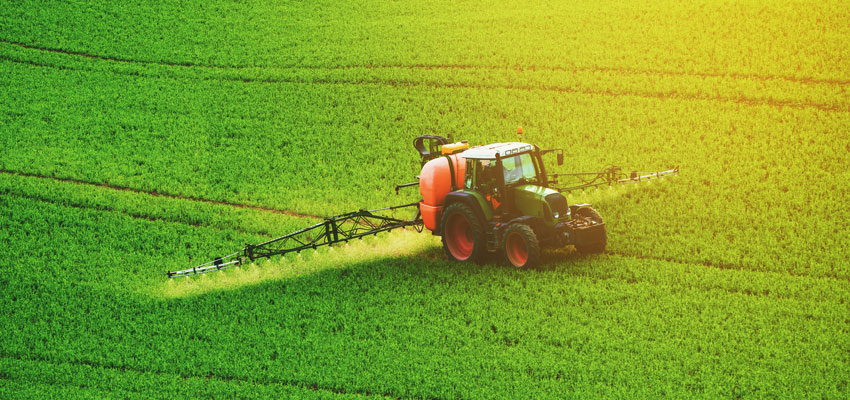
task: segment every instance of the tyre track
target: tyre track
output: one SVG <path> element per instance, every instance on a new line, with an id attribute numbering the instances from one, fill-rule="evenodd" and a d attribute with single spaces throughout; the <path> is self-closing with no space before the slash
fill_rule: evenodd
<path id="1" fill-rule="evenodd" d="M 223 228 L 208 224 L 196 222 L 189 222 L 176 219 L 140 214 L 108 207 L 87 205 L 80 203 L 74 203 L 62 202 L 41 196 L 24 194 L 20 193 L 9 192 L 4 194 L 14 197 L 33 201 L 82 210 L 88 210 L 118 214 L 127 216 L 136 219 L 154 222 L 166 222 L 196 227 L 202 227 L 217 230 L 223 232 L 237 232 L 248 235 L 255 235 L 270 238 L 276 237 L 266 232 L 251 231 L 236 227 Z"/>
<path id="2" fill-rule="evenodd" d="M 362 390 L 354 390 L 324 387 L 312 383 L 302 382 L 295 380 L 264 378 L 247 378 L 235 376 L 218 375 L 211 373 L 206 375 L 192 374 L 181 374 L 167 371 L 149 370 L 108 363 L 101 363 L 90 361 L 55 361 L 43 356 L 29 356 L 2 351 L 0 355 L 3 358 L 27 362 L 44 363 L 54 365 L 69 365 L 79 367 L 85 367 L 122 373 L 127 372 L 139 374 L 150 374 L 170 376 L 176 376 L 183 379 L 216 380 L 222 382 L 233 382 L 248 385 L 257 385 L 268 386 L 277 385 L 330 393 L 336 395 L 359 395 L 373 397 L 382 397 L 388 399 L 408 399 L 388 393 L 379 393 Z M 440 400 L 436 398 L 427 398 L 431 400 Z"/>
<path id="3" fill-rule="evenodd" d="M 47 47 L 38 46 L 6 39 L 0 39 L 0 43 L 11 45 L 25 49 L 64 55 L 80 57 L 91 59 L 115 62 L 148 65 L 158 65 L 182 67 L 207 68 L 229 68 L 229 67 L 210 65 L 206 65 L 197 63 L 185 62 L 152 61 L 118 57 L 104 56 L 87 53 Z"/>
<path id="4" fill-rule="evenodd" d="M 107 390 L 101 389 L 82 383 L 77 384 L 57 382 L 56 380 L 46 381 L 36 381 L 31 379 L 17 380 L 0 375 L 0 393 L 15 393 L 14 388 L 9 392 L 6 386 L 23 382 L 32 383 L 40 387 L 49 387 L 53 390 L 60 388 L 67 391 L 73 390 L 81 398 L 119 398 L 115 395 L 121 395 L 125 398 L 141 398 L 141 392 L 132 388 L 124 388 Z M 33 390 L 29 385 L 26 389 Z M 85 396 L 78 393 L 85 393 Z M 91 393 L 96 393 L 96 396 Z"/>
<path id="5" fill-rule="evenodd" d="M 0 173 L 25 177 L 37 178 L 89 186 L 119 191 L 129 192 L 166 198 L 216 205 L 220 205 L 261 211 L 302 218 L 308 218 L 324 220 L 324 216 L 296 212 L 261 206 L 239 203 L 217 200 L 212 200 L 199 197 L 192 197 L 156 191 L 147 191 L 126 186 L 122 186 L 86 181 L 77 179 L 42 175 L 28 172 L 0 169 Z"/>
<path id="6" fill-rule="evenodd" d="M 743 265 L 739 265 L 724 263 L 708 262 L 691 260 L 691 261 L 668 257 L 648 256 L 633 252 L 615 251 L 606 250 L 604 254 L 611 255 L 641 260 L 665 262 L 688 265 L 694 265 L 721 270 L 740 271 L 746 271 L 754 273 L 774 273 L 779 275 L 783 275 L 795 278 L 800 278 L 832 280 L 844 283 L 850 283 L 850 278 L 837 275 L 824 275 L 820 276 L 808 274 L 796 273 L 792 271 L 776 271 L 766 270 L 764 271 L 751 269 Z"/>
<path id="7" fill-rule="evenodd" d="M 821 304 L 829 304 L 840 300 L 829 298 L 817 298 L 804 293 L 784 293 L 780 290 L 774 290 L 770 287 L 757 290 L 742 288 L 729 287 L 727 282 L 709 285 L 707 281 L 700 280 L 686 285 L 679 283 L 679 287 L 692 292 L 700 292 L 719 291 L 732 295 L 743 295 L 755 298 L 766 298 L 798 301 L 802 303 Z M 627 285 L 633 285 L 642 283 L 651 285 L 657 283 L 650 277 L 633 277 L 601 270 L 596 275 L 588 274 L 581 274 L 581 276 L 596 284 L 610 281 Z M 709 268 L 720 268 L 696 262 L 688 262 L 648 257 L 623 255 L 613 252 L 605 252 L 606 255 L 620 257 L 625 259 L 643 261 L 663 261 L 673 264 Z M 729 268 L 729 270 L 744 273 L 763 274 L 767 273 L 790 279 L 803 278 L 810 278 L 814 280 L 823 280 L 827 278 L 799 275 L 790 275 L 773 271 L 758 271 L 742 268 Z M 843 283 L 843 279 L 838 280 Z"/>
<path id="8" fill-rule="evenodd" d="M 850 86 L 850 79 L 840 79 L 786 76 L 775 74 L 715 73 L 711 72 L 673 71 L 657 69 L 642 69 L 618 67 L 573 67 L 551 66 L 503 66 L 459 64 L 397 64 L 349 65 L 331 66 L 309 65 L 292 65 L 270 66 L 266 65 L 254 66 L 232 66 L 186 62 L 157 61 L 98 55 L 90 53 L 39 46 L 0 38 L 0 42 L 26 49 L 106 61 L 147 65 L 159 65 L 177 67 L 234 70 L 249 69 L 293 69 L 326 70 L 379 69 L 438 70 L 464 70 L 525 71 L 589 72 L 611 72 L 623 74 L 665 76 L 678 76 L 708 78 L 724 78 L 740 80 L 751 80 L 770 81 L 779 80 L 802 84 L 825 84 L 843 86 Z"/>
<path id="9" fill-rule="evenodd" d="M 545 86 L 539 87 L 512 85 L 487 85 L 455 84 L 448 83 L 442 84 L 423 82 L 397 81 L 377 79 L 369 81 L 351 81 L 324 79 L 320 78 L 316 79 L 253 78 L 220 76 L 212 77 L 163 76 L 136 71 L 121 71 L 109 70 L 109 73 L 134 77 L 144 77 L 158 79 L 193 80 L 274 84 L 319 85 L 344 85 L 370 87 L 378 86 L 403 87 L 423 87 L 439 89 L 459 89 L 482 90 L 502 89 L 506 90 L 545 91 L 570 94 L 595 95 L 610 97 L 633 97 L 658 100 L 708 101 L 735 103 L 748 106 L 769 106 L 777 108 L 810 109 L 816 109 L 826 112 L 850 112 L 850 107 L 831 106 L 817 103 L 741 97 L 737 98 L 718 96 L 703 96 L 677 92 L 661 93 L 583 89 Z M 12 58 L 5 55 L 0 55 L 0 59 L 31 66 L 88 72 L 103 72 L 90 69 L 72 67 Z"/>

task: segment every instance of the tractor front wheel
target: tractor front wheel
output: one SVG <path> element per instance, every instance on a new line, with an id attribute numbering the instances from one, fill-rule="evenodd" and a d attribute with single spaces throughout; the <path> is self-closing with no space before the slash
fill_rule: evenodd
<path id="1" fill-rule="evenodd" d="M 444 249 L 449 258 L 462 262 L 481 262 L 486 252 L 486 245 L 481 224 L 470 207 L 462 203 L 453 203 L 445 208 L 442 218 L 441 225 L 442 241 Z"/>
<path id="2" fill-rule="evenodd" d="M 515 223 L 508 226 L 505 230 L 503 237 L 503 248 L 505 252 L 506 259 L 516 268 L 528 268 L 536 266 L 540 257 L 540 246 L 535 234 L 531 227 L 525 224 Z"/>

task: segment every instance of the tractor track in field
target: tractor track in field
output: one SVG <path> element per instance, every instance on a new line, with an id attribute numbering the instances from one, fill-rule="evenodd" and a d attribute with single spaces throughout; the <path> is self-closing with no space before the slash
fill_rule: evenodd
<path id="1" fill-rule="evenodd" d="M 261 206 L 239 203 L 217 200 L 213 200 L 196 197 L 192 197 L 155 191 L 147 191 L 140 189 L 124 186 L 113 185 L 108 183 L 101 183 L 93 182 L 72 178 L 40 175 L 40 174 L 9 170 L 5 169 L 0 169 L 0 173 L 25 177 L 47 179 L 56 181 L 96 187 L 120 191 L 129 192 L 167 198 L 196 202 L 214 205 L 218 205 L 249 209 L 302 218 L 308 218 L 324 220 L 324 216 L 301 213 Z"/>
<path id="2" fill-rule="evenodd" d="M 96 391 L 100 393 L 108 393 L 112 395 L 121 394 L 125 395 L 132 394 L 135 396 L 139 396 L 143 393 L 138 390 L 131 388 L 109 389 L 111 390 L 102 389 L 81 383 L 67 383 L 54 381 L 39 380 L 37 381 L 30 379 L 17 380 L 13 378 L 0 374 L 0 389 L 5 389 L 2 381 L 14 383 L 26 382 L 49 387 L 54 388 L 58 387 L 63 388 L 72 388 L 76 390 L 91 391 Z M 81 397 L 78 398 L 101 398 L 99 397 Z M 103 395 L 103 398 L 108 398 L 107 396 Z"/>
<path id="3" fill-rule="evenodd" d="M 633 75 L 678 76 L 705 78 L 725 78 L 739 80 L 749 80 L 772 81 L 779 80 L 802 84 L 823 84 L 843 86 L 850 86 L 850 80 L 844 79 L 798 77 L 770 74 L 725 73 L 628 68 L 622 67 L 577 67 L 520 65 L 512 66 L 478 65 L 464 64 L 402 64 L 344 65 L 330 66 L 308 65 L 289 65 L 271 66 L 267 65 L 249 66 L 233 66 L 187 62 L 159 61 L 134 59 L 122 57 L 99 55 L 85 52 L 40 46 L 25 43 L 6 39 L 0 39 L 0 43 L 4 43 L 25 49 L 113 62 L 149 65 L 159 65 L 177 67 L 233 70 L 248 69 L 292 69 L 325 70 L 380 69 L 435 70 L 477 70 L 511 71 L 524 72 L 528 71 L 585 72 L 609 72 Z"/>
<path id="4" fill-rule="evenodd" d="M 30 50 L 34 50 L 43 52 L 73 56 L 91 59 L 115 62 L 126 63 L 149 65 L 160 65 L 181 67 L 220 68 L 231 68 L 233 67 L 206 65 L 197 63 L 185 62 L 151 61 L 127 58 L 98 55 L 84 52 L 75 51 L 46 47 L 38 46 L 6 39 L 0 39 L 0 43 L 3 43 Z"/>
<path id="5" fill-rule="evenodd" d="M 196 227 L 202 227 L 217 230 L 223 232 L 236 232 L 249 235 L 255 235 L 265 237 L 270 239 L 276 237 L 269 233 L 250 231 L 235 226 L 224 228 L 202 223 L 185 221 L 176 219 L 140 214 L 108 207 L 97 206 L 75 203 L 62 202 L 40 196 L 9 192 L 8 195 L 18 198 L 82 210 L 88 210 L 118 214 L 124 215 L 136 219 L 154 222 L 166 222 Z"/>
<path id="6" fill-rule="evenodd" d="M 745 271 L 757 273 L 773 273 L 788 276 L 794 278 L 802 278 L 818 280 L 829 280 L 850 283 L 850 278 L 836 275 L 824 275 L 820 276 L 807 274 L 796 273 L 789 271 L 755 270 L 742 265 L 691 260 L 683 260 L 670 257 L 649 256 L 631 252 L 615 251 L 606 250 L 604 254 L 636 259 L 641 260 L 665 262 L 689 265 L 693 265 L 722 270 L 737 271 Z"/>
<path id="7" fill-rule="evenodd" d="M 122 373 L 127 372 L 139 374 L 150 374 L 172 376 L 176 376 L 185 380 L 189 379 L 212 380 L 231 383 L 231 382 L 248 385 L 254 385 L 271 386 L 275 385 L 293 387 L 315 391 L 331 393 L 337 395 L 359 395 L 373 397 L 381 397 L 389 399 L 408 399 L 388 393 L 379 393 L 362 390 L 353 390 L 325 387 L 310 383 L 301 382 L 294 380 L 263 378 L 253 378 L 219 375 L 213 373 L 205 374 L 182 374 L 174 372 L 150 370 L 106 363 L 101 363 L 90 361 L 56 361 L 40 356 L 28 356 L 0 351 L 0 357 L 27 362 L 43 363 L 55 365 L 69 365 L 79 367 L 88 367 L 93 369 L 106 370 Z M 440 400 L 437 398 L 429 397 L 428 400 Z"/>
<path id="8" fill-rule="evenodd" d="M 404 87 L 422 87 L 440 89 L 459 89 L 482 90 L 493 89 L 535 91 L 544 91 L 568 94 L 593 95 L 611 97 L 632 97 L 661 100 L 704 101 L 710 101 L 739 104 L 749 106 L 769 106 L 777 108 L 815 109 L 827 112 L 850 112 L 850 108 L 809 102 L 766 98 L 706 96 L 675 92 L 648 92 L 601 90 L 549 86 L 491 85 L 476 85 L 460 83 L 446 83 L 442 84 L 425 82 L 397 81 L 380 79 L 365 81 L 353 81 L 326 79 L 289 79 L 268 77 L 264 78 L 234 77 L 165 76 L 146 73 L 142 71 L 122 71 L 108 70 L 109 73 L 133 77 L 142 77 L 156 79 L 196 80 L 230 82 L 276 84 L 377 86 Z M 16 63 L 39 67 L 88 72 L 96 72 L 96 70 L 48 63 L 41 63 L 30 60 L 22 60 L 4 55 L 0 55 L 0 59 Z M 151 65 L 161 65 L 152 61 Z"/>

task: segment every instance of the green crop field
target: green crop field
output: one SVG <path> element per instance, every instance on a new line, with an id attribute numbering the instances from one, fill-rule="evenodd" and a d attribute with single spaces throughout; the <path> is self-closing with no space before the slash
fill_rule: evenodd
<path id="1" fill-rule="evenodd" d="M 211 1 L 3 2 L 0 18 L 0 398 L 425 398 L 430 399 L 625 398 L 850 398 L 850 4 L 846 1 L 545 2 L 389 1 L 241 2 Z M 566 163 L 550 172 L 597 171 L 611 164 L 651 172 L 679 166 L 682 174 L 669 179 L 569 193 L 569 202 L 592 202 L 606 220 L 609 242 L 605 254 L 582 257 L 571 248 L 544 252 L 540 268 L 520 271 L 501 264 L 471 265 L 449 262 L 437 236 L 400 229 L 351 243 L 188 278 L 168 279 L 165 271 L 186 268 L 348 211 L 403 204 L 420 198 L 415 187 L 394 195 L 393 185 L 413 181 L 421 166 L 411 140 L 432 133 L 476 144 L 514 140 L 521 124 L 524 141 L 565 149 Z"/>

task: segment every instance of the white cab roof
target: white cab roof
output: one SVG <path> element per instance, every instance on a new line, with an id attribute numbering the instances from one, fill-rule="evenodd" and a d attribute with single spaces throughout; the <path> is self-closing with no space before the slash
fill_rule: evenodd
<path id="1" fill-rule="evenodd" d="M 490 160 L 495 159 L 496 153 L 499 153 L 501 157 L 504 157 L 533 150 L 534 146 L 530 144 L 519 142 L 509 142 L 507 143 L 496 143 L 473 147 L 460 154 L 461 157 L 468 159 L 483 159 Z"/>

